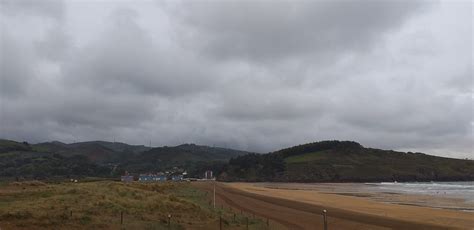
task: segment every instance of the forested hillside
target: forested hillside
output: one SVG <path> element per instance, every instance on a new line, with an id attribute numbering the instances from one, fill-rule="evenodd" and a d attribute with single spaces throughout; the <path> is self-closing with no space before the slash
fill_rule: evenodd
<path id="1" fill-rule="evenodd" d="M 200 177 L 205 170 L 211 169 L 224 181 L 279 181 L 302 182 L 359 182 L 382 181 L 441 181 L 474 180 L 474 161 L 439 157 L 419 153 L 403 152 L 366 148 L 358 143 L 349 141 L 324 141 L 301 145 L 265 154 L 259 154 L 229 149 L 187 144 L 171 147 L 163 147 L 153 148 L 109 142 L 98 141 L 69 144 L 58 142 L 49 142 L 32 145 L 8 140 L 0 140 L 0 177 L 19 177 L 38 178 L 85 176 L 116 177 L 127 171 L 134 173 L 158 172 L 176 168 L 188 171 L 190 177 Z"/>
<path id="2" fill-rule="evenodd" d="M 221 170 L 222 166 L 231 158 L 236 156 L 248 154 L 248 152 L 241 151 L 230 149 L 197 145 L 193 144 L 184 144 L 179 146 L 169 147 L 165 146 L 165 147 L 154 148 L 137 155 L 120 166 L 120 169 L 126 170 L 131 172 L 144 171 L 158 171 L 174 167 L 180 167 L 187 170 L 192 176 L 197 176 L 208 169 Z"/>
<path id="3" fill-rule="evenodd" d="M 222 148 L 187 144 L 171 147 L 162 147 L 152 148 L 140 145 L 130 145 L 123 143 L 96 141 L 67 144 L 55 141 L 30 145 L 26 142 L 22 143 L 8 140 L 0 140 L 0 177 L 25 177 L 38 179 L 59 176 L 97 176 L 116 177 L 127 171 L 134 174 L 167 170 L 177 167 L 188 171 L 190 176 L 200 176 L 206 170 L 220 171 L 230 158 L 240 155 L 248 154 L 248 152 Z"/>
<path id="4" fill-rule="evenodd" d="M 0 177 L 44 179 L 58 177 L 94 176 L 106 176 L 110 175 L 110 169 L 106 167 L 98 165 L 90 161 L 87 157 L 80 155 L 64 156 L 56 153 L 36 151 L 26 142 L 22 143 L 6 140 L 0 140 Z"/>
<path id="5" fill-rule="evenodd" d="M 231 159 L 225 167 L 219 179 L 226 181 L 280 181 L 303 182 L 358 182 L 381 181 L 433 181 L 468 180 L 474 180 L 474 161 L 439 157 L 427 155 L 422 153 L 403 152 L 366 148 L 358 143 L 349 141 L 324 141 L 301 145 L 262 155 L 250 154 Z"/>

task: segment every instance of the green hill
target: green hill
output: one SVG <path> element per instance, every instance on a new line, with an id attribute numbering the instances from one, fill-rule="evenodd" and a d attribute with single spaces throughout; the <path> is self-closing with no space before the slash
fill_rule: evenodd
<path id="1" fill-rule="evenodd" d="M 31 150 L 31 146 L 27 143 L 26 142 L 22 143 L 17 142 L 9 140 L 1 139 L 0 140 L 0 153 L 2 153 L 12 151 L 27 151 Z"/>
<path id="2" fill-rule="evenodd" d="M 0 140 L 0 177 L 14 177 L 19 178 L 23 177 L 28 178 L 43 179 L 61 176 L 61 177 L 78 176 L 105 176 L 110 174 L 110 170 L 108 168 L 100 166 L 92 162 L 84 156 L 78 155 L 69 156 L 64 156 L 56 153 L 39 151 L 35 150 L 27 143 L 22 143 L 6 140 Z"/>
<path id="3" fill-rule="evenodd" d="M 136 158 L 142 161 L 172 162 L 179 163 L 189 161 L 206 161 L 211 160 L 222 161 L 226 161 L 233 157 L 240 155 L 248 154 L 248 152 L 230 149 L 215 147 L 204 146 L 192 144 L 185 144 L 172 147 L 162 147 L 154 148 L 142 153 Z"/>
<path id="4" fill-rule="evenodd" d="M 126 171 L 133 173 L 138 173 L 162 171 L 178 167 L 188 171 L 191 177 L 201 175 L 205 170 L 210 169 L 217 171 L 231 158 L 249 153 L 230 149 L 187 144 L 171 147 L 165 147 L 151 148 L 143 146 L 101 141 L 94 141 L 69 144 L 55 141 L 36 144 L 21 143 L 8 140 L 0 140 L 0 177 L 22 177 L 45 178 L 55 176 L 69 176 L 73 175 L 90 176 L 116 176 Z"/>
<path id="5" fill-rule="evenodd" d="M 129 145 L 124 143 L 114 142 L 97 141 L 81 142 L 71 144 L 67 144 L 55 141 L 51 142 L 48 142 L 32 145 L 34 150 L 38 151 L 56 153 L 64 156 L 68 156 L 81 155 L 86 157 L 90 160 L 94 162 L 102 164 L 105 163 L 120 163 L 126 161 L 130 157 L 135 154 L 151 149 L 150 147 L 146 147 L 142 145 Z"/>
<path id="6" fill-rule="evenodd" d="M 184 144 L 179 146 L 169 147 L 162 147 L 154 148 L 136 155 L 121 166 L 121 169 L 133 172 L 139 172 L 160 171 L 175 167 L 180 167 L 186 169 L 192 176 L 196 176 L 207 169 L 219 170 L 230 158 L 250 153 L 248 152 L 224 148 L 204 146 L 192 144 Z"/>
<path id="7" fill-rule="evenodd" d="M 323 141 L 293 147 L 262 155 L 251 154 L 231 159 L 224 169 L 220 176 L 220 180 L 233 181 L 279 181 L 302 182 L 358 182 L 381 181 L 438 181 L 461 180 L 474 180 L 474 161 L 432 156 L 420 153 L 407 153 L 388 150 L 383 150 L 363 147 L 359 143 L 347 141 Z"/>
<path id="8" fill-rule="evenodd" d="M 210 169 L 219 174 L 219 179 L 227 181 L 269 181 L 312 182 L 360 182 L 383 181 L 443 181 L 474 180 L 474 161 L 432 156 L 420 153 L 403 152 L 366 148 L 355 142 L 347 141 L 325 141 L 306 144 L 293 147 L 266 154 L 258 154 L 230 149 L 187 144 L 171 147 L 150 148 L 143 146 L 128 145 L 123 143 L 96 141 L 67 144 L 59 142 L 50 142 L 35 144 L 22 143 L 8 140 L 0 140 L 0 177 L 24 177 L 45 178 L 57 176 L 116 176 L 126 171 L 137 173 L 164 171 L 177 167 L 188 171 L 190 176 L 200 176 L 205 170 Z"/>

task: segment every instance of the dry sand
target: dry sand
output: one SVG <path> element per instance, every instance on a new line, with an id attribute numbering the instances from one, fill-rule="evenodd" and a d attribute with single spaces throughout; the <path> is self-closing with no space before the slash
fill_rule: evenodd
<path id="1" fill-rule="evenodd" d="M 367 197 L 359 197 L 336 194 L 330 194 L 326 191 L 310 190 L 284 187 L 270 188 L 261 184 L 245 183 L 217 183 L 217 196 L 218 202 L 244 211 L 253 213 L 264 218 L 268 218 L 279 223 L 289 229 L 322 229 L 321 210 L 328 209 L 328 215 L 329 229 L 474 229 L 474 213 L 425 207 L 390 204 L 372 200 Z M 202 189 L 212 191 L 212 183 L 199 182 L 193 184 Z M 405 195 L 407 200 L 416 198 Z M 336 188 L 332 188 L 336 193 L 340 192 Z"/>

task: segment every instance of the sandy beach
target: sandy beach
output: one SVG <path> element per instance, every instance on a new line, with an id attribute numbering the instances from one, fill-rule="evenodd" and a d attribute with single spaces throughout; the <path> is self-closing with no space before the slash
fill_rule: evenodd
<path id="1" fill-rule="evenodd" d="M 421 199 L 425 203 L 430 203 L 430 197 L 400 194 L 369 194 L 365 191 L 357 192 L 357 184 L 321 184 L 321 187 L 305 184 L 281 183 L 218 183 L 216 193 L 219 202 L 230 207 L 253 213 L 263 218 L 268 218 L 284 226 L 288 229 L 316 229 L 322 226 L 321 212 L 325 208 L 328 212 L 328 223 L 331 229 L 474 229 L 474 213 L 454 210 L 425 207 L 421 205 L 401 205 L 395 203 L 401 201 L 408 204 Z M 448 198 L 438 199 L 431 198 L 432 203 L 445 205 L 455 201 L 460 206 L 462 201 Z M 211 191 L 213 186 L 209 183 L 195 183 L 198 187 Z"/>
<path id="2" fill-rule="evenodd" d="M 382 189 L 374 183 L 370 184 L 360 183 L 254 183 L 255 186 L 275 189 L 290 190 L 298 190 L 315 191 L 320 193 L 341 195 L 348 196 L 366 198 L 370 200 L 385 203 L 407 205 L 445 209 L 452 210 L 457 210 L 474 212 L 474 203 L 472 200 L 467 200 L 457 196 L 440 193 L 433 193 L 436 195 L 428 195 L 425 193 L 405 193 L 395 190 Z"/>

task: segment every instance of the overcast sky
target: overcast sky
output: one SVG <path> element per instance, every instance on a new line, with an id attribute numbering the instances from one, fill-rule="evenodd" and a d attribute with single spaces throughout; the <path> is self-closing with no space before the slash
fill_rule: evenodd
<path id="1" fill-rule="evenodd" d="M 174 145 L 182 143 L 194 143 L 265 152 L 304 143 L 328 139 L 355 140 L 366 146 L 388 149 L 419 151 L 437 155 L 473 158 L 473 3 L 468 1 L 303 1 L 105 1 L 0 0 L 0 75 L 0 138 L 34 142 L 57 140 L 65 142 L 114 139 L 131 144 Z"/>

